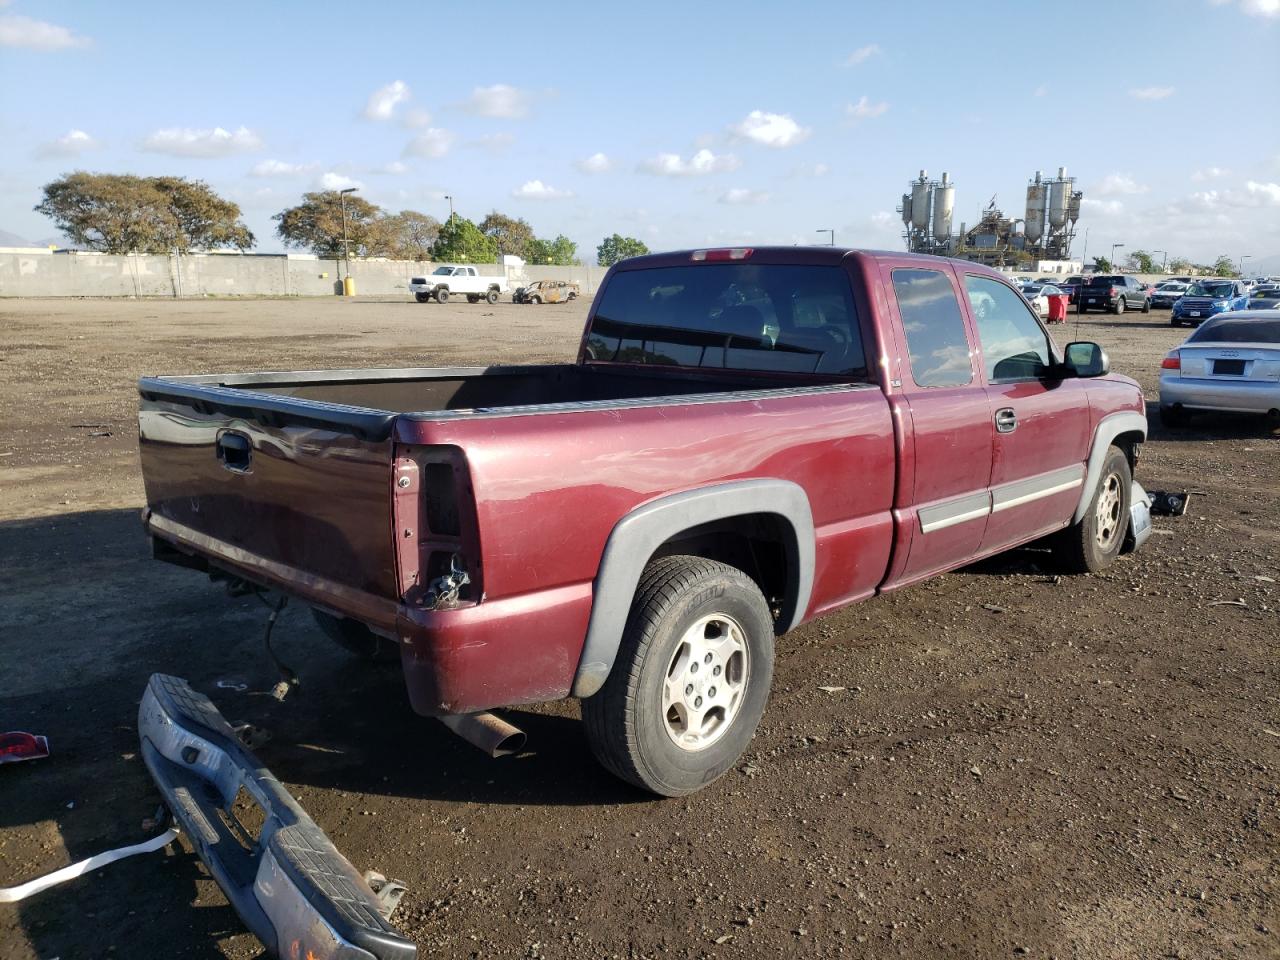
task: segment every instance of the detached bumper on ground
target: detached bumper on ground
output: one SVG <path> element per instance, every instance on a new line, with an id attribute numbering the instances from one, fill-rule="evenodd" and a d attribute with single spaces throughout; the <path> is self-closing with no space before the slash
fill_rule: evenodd
<path id="1" fill-rule="evenodd" d="M 412 960 L 417 949 L 384 920 L 370 887 L 278 781 L 241 743 L 213 703 L 178 677 L 153 674 L 138 710 L 142 755 L 175 820 L 247 926 L 275 957 L 322 960 Z M 266 816 L 257 841 L 232 826 L 235 818 L 228 813 L 242 788 Z"/>

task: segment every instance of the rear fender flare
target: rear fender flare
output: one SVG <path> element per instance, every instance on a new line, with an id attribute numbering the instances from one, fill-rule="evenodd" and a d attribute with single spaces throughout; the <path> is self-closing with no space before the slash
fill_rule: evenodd
<path id="1" fill-rule="evenodd" d="M 1079 502 L 1072 518 L 1072 523 L 1079 523 L 1084 516 L 1098 483 L 1108 450 L 1119 435 L 1138 432 L 1145 440 L 1147 433 L 1147 420 L 1143 415 L 1133 410 L 1109 414 L 1101 420 L 1096 429 L 1087 464 L 1087 471 Z"/>
<path id="2" fill-rule="evenodd" d="M 789 534 L 785 545 L 787 556 L 787 592 L 777 630 L 781 634 L 799 625 L 808 607 L 814 578 L 815 534 L 807 493 L 796 483 L 777 479 L 758 479 L 729 482 L 666 496 L 636 508 L 617 522 L 608 538 L 593 587 L 593 601 L 586 638 L 572 688 L 572 696 L 583 698 L 593 695 L 603 686 L 611 671 L 642 572 L 659 547 L 674 536 L 699 525 L 736 516 L 767 514 L 779 516 Z"/>

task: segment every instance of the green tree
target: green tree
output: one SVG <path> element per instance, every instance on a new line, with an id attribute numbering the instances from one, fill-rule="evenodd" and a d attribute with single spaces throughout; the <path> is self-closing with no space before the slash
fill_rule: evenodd
<path id="1" fill-rule="evenodd" d="M 1096 256 L 1094 262 L 1095 272 L 1104 274 L 1113 272 L 1113 266 L 1110 260 L 1104 256 Z"/>
<path id="2" fill-rule="evenodd" d="M 404 210 L 399 213 L 382 218 L 379 225 L 386 235 L 384 243 L 388 249 L 388 255 L 396 259 L 415 260 L 419 261 L 430 259 L 433 247 L 438 237 L 441 225 L 434 217 L 412 210 Z"/>
<path id="3" fill-rule="evenodd" d="M 477 225 L 481 232 L 495 241 L 500 254 L 517 256 L 530 262 L 529 246 L 535 239 L 533 229 L 526 220 L 512 218 L 494 210 Z"/>
<path id="4" fill-rule="evenodd" d="M 463 217 L 455 216 L 450 220 L 442 225 L 432 251 L 432 259 L 440 262 L 459 263 L 495 263 L 499 254 L 497 240 L 482 233 L 475 224 Z"/>
<path id="5" fill-rule="evenodd" d="M 272 219 L 278 222 L 276 233 L 286 246 L 307 249 L 321 257 L 341 257 L 343 253 L 344 224 L 343 209 L 344 203 L 338 191 L 304 193 L 302 203 L 274 215 Z M 380 256 L 389 254 L 389 239 L 380 222 L 385 216 L 380 208 L 359 196 L 347 195 L 345 202 L 345 221 L 351 256 Z"/>
<path id="6" fill-rule="evenodd" d="M 1184 257 L 1175 257 L 1168 262 L 1168 268 L 1172 273 L 1181 274 L 1186 274 L 1193 269 L 1193 263 L 1188 259 Z"/>
<path id="7" fill-rule="evenodd" d="M 229 248 L 243 250 L 253 247 L 255 238 L 240 219 L 240 207 L 214 193 L 204 182 L 175 177 L 143 177 L 75 171 L 43 186 L 43 200 L 34 209 L 50 218 L 70 240 L 88 249 L 116 254 L 129 253 L 159 254 Z"/>
<path id="8" fill-rule="evenodd" d="M 1150 273 L 1155 272 L 1155 267 L 1154 260 L 1151 254 L 1144 250 L 1135 250 L 1129 256 L 1129 260 L 1137 272 L 1142 273 Z"/>
<path id="9" fill-rule="evenodd" d="M 536 238 L 530 242 L 528 249 L 527 260 L 530 264 L 567 266 L 579 264 L 576 244 L 563 235 L 558 235 L 555 239 L 550 241 Z"/>
<path id="10" fill-rule="evenodd" d="M 1239 275 L 1236 269 L 1235 263 L 1229 256 L 1223 255 L 1218 257 L 1213 265 L 1209 270 L 1216 276 L 1221 277 L 1233 278 Z"/>
<path id="11" fill-rule="evenodd" d="M 634 238 L 621 236 L 616 233 L 604 239 L 597 249 L 597 262 L 602 266 L 611 266 L 621 260 L 650 253 L 648 247 L 641 241 Z"/>

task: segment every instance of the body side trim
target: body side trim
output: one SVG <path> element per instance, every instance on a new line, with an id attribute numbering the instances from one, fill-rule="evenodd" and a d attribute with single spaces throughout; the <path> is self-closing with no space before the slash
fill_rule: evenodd
<path id="1" fill-rule="evenodd" d="M 776 479 L 755 479 L 729 482 L 666 496 L 636 508 L 618 521 L 607 540 L 593 588 L 593 599 L 588 629 L 572 690 L 573 697 L 589 697 L 601 688 L 611 672 L 640 577 L 651 556 L 665 541 L 685 530 L 716 520 L 751 514 L 769 514 L 781 517 L 789 529 L 787 600 L 777 627 L 781 634 L 794 628 L 803 618 L 809 604 L 815 569 L 815 531 L 808 497 L 803 488 L 793 482 Z"/>
<path id="2" fill-rule="evenodd" d="M 921 532 L 927 534 L 965 522 L 987 516 L 991 511 L 991 493 L 988 488 L 976 493 L 969 494 L 937 504 L 917 509 Z"/>
<path id="3" fill-rule="evenodd" d="M 1023 480 L 1015 481 L 993 488 L 993 501 L 992 512 L 996 513 L 1080 486 L 1084 481 L 1082 465 L 1073 465 Z"/>

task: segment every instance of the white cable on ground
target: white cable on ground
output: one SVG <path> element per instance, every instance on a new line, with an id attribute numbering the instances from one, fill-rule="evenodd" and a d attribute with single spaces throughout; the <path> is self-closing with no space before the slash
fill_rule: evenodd
<path id="1" fill-rule="evenodd" d="M 171 827 L 160 835 L 141 843 L 104 852 L 58 870 L 45 876 L 14 887 L 0 888 L 0 903 L 12 903 L 20 901 L 42 891 L 124 858 L 157 850 L 171 842 L 180 833 L 176 827 Z"/>

